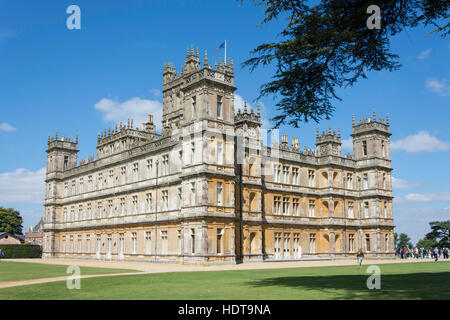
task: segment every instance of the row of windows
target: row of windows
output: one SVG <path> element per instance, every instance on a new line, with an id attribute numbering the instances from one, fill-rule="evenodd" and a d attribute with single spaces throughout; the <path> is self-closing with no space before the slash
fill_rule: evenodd
<path id="1" fill-rule="evenodd" d="M 125 233 L 119 233 L 118 249 L 113 248 L 116 244 L 113 240 L 112 234 L 108 234 L 106 242 L 102 242 L 102 235 L 96 235 L 94 244 L 91 244 L 91 235 L 85 235 L 83 248 L 83 236 L 79 235 L 63 236 L 61 246 L 61 252 L 66 253 L 94 253 L 99 254 L 104 253 L 108 255 L 118 251 L 119 256 L 126 253 L 135 254 L 140 253 L 153 254 L 156 250 L 158 254 L 169 254 L 168 231 L 162 229 L 159 233 L 159 251 L 155 246 L 153 235 L 155 231 L 144 231 L 144 245 L 143 252 L 138 252 L 138 240 L 139 235 L 137 232 Z M 224 250 L 224 228 L 216 228 L 216 254 L 222 254 Z M 191 228 L 189 231 L 188 253 L 195 254 L 197 250 L 196 245 L 201 242 L 196 241 L 197 234 L 195 228 Z M 177 253 L 181 255 L 182 232 L 180 228 L 177 231 Z M 128 252 L 125 249 L 125 237 L 128 236 L 130 245 Z"/>
<path id="2" fill-rule="evenodd" d="M 300 198 L 283 197 L 279 196 L 274 196 L 273 201 L 273 214 L 278 215 L 287 215 L 300 216 L 300 208 L 299 204 L 300 202 Z M 308 200 L 308 217 L 316 217 L 316 200 Z M 354 202 L 348 202 L 347 207 L 347 218 L 355 218 L 354 211 Z M 369 202 L 365 200 L 364 204 L 364 217 L 369 219 L 370 215 L 370 211 Z M 382 216 L 386 218 L 388 217 L 388 202 L 384 200 L 383 205 L 383 209 Z M 292 201 L 292 207 L 291 204 L 291 199 Z"/>
<path id="3" fill-rule="evenodd" d="M 299 185 L 299 168 L 276 164 L 274 167 L 274 182 L 286 184 Z M 315 170 L 308 170 L 308 187 L 316 187 L 316 177 Z M 345 187 L 348 189 L 354 189 L 353 174 L 347 173 L 345 181 Z M 367 173 L 362 175 L 362 189 L 369 189 L 369 177 Z M 387 189 L 387 177 L 386 173 L 383 173 L 382 176 L 381 189 Z M 327 175 L 323 178 L 326 180 L 325 183 L 328 184 L 328 177 Z"/>

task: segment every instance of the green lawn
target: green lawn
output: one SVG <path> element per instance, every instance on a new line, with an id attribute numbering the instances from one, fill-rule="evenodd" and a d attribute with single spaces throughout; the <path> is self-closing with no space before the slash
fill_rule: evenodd
<path id="1" fill-rule="evenodd" d="M 27 280 L 33 279 L 55 277 L 64 276 L 68 276 L 67 271 L 68 266 L 64 265 L 56 265 L 33 263 L 18 262 L 12 261 L 0 260 L 0 282 L 12 281 Z M 134 270 L 89 267 L 80 267 L 81 275 L 96 274 L 121 273 L 130 272 Z"/>
<path id="2" fill-rule="evenodd" d="M 381 270 L 381 290 L 368 290 L 366 286 L 367 275 L 365 267 L 361 270 L 354 266 L 347 266 L 279 269 L 224 271 L 184 272 L 81 279 L 81 290 L 68 290 L 64 282 L 58 282 L 0 289 L 0 300 L 5 299 L 450 299 L 450 262 L 384 264 L 379 266 Z"/>

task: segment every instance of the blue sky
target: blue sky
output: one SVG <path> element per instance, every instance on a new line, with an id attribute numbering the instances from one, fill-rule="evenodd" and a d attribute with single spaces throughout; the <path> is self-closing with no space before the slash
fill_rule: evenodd
<path id="1" fill-rule="evenodd" d="M 43 211 L 43 182 L 47 136 L 58 130 L 60 135 L 79 135 L 80 159 L 95 153 L 97 132 L 129 116 L 138 120 L 148 111 L 160 118 L 162 80 L 162 69 L 164 62 L 172 61 L 179 70 L 184 60 L 187 46 L 199 47 L 201 54 L 207 49 L 210 65 L 224 53 L 215 53 L 215 48 L 227 39 L 227 56 L 234 59 L 238 101 L 242 98 L 253 105 L 260 85 L 269 80 L 273 71 L 270 67 L 253 72 L 237 67 L 249 57 L 249 52 L 261 43 L 276 40 L 284 21 L 276 21 L 266 25 L 257 26 L 263 17 L 263 8 L 232 0 L 162 1 L 29 1 L 0 1 L 0 144 L 2 152 L 0 163 L 0 205 L 19 209 L 23 215 L 25 229 L 37 222 Z M 431 30 L 418 27 L 396 36 L 392 42 L 392 50 L 399 55 L 402 68 L 396 72 L 374 72 L 353 87 L 338 90 L 343 101 L 337 102 L 334 117 L 327 122 L 305 124 L 301 129 L 281 128 L 290 137 L 298 137 L 302 146 L 314 147 L 315 127 L 340 129 L 344 140 L 350 138 L 352 113 L 358 119 L 372 114 L 374 108 L 379 115 L 389 114 L 391 126 L 392 156 L 395 201 L 394 214 L 397 232 L 407 232 L 415 242 L 428 231 L 428 221 L 449 219 L 450 215 L 450 133 L 448 129 L 450 117 L 450 45 L 448 39 L 426 34 Z M 67 30 L 67 6 L 75 4 L 81 8 L 81 30 Z M 275 116 L 273 105 L 277 102 L 271 96 L 262 99 L 264 118 Z"/>

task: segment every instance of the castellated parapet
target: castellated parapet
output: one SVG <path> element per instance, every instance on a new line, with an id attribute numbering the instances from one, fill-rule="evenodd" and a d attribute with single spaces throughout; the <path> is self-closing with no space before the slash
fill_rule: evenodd
<path id="1" fill-rule="evenodd" d="M 201 63 L 199 52 L 191 46 L 179 71 L 173 63 L 165 63 L 163 69 L 163 109 L 161 134 L 156 133 L 153 116 L 149 115 L 145 123 L 134 125 L 132 118 L 100 131 L 97 137 L 97 155 L 78 161 L 78 137 L 48 137 L 44 231 L 44 258 L 56 257 L 189 263 L 235 263 L 251 261 L 302 260 L 322 258 L 342 258 L 353 255 L 360 247 L 370 257 L 394 257 L 389 118 L 367 118 L 356 124 L 352 118 L 353 152 L 341 156 L 341 130 L 316 131 L 316 148 L 303 146 L 300 138 L 281 135 L 275 130 L 271 131 L 272 143 L 266 146 L 267 133 L 261 126 L 260 108 L 250 109 L 244 104 L 243 110 L 235 110 L 234 97 L 235 86 L 233 61 L 221 59 L 210 66 L 206 50 Z"/>

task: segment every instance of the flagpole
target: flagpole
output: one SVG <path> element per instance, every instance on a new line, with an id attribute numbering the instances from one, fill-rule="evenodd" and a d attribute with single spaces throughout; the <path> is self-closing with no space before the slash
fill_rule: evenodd
<path id="1" fill-rule="evenodd" d="M 226 39 L 225 41 L 225 58 L 224 65 L 226 65 L 226 60 L 227 62 L 226 57 L 227 48 L 226 43 Z"/>

